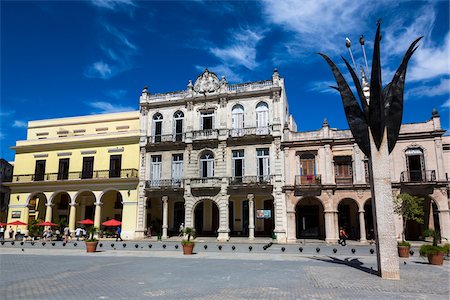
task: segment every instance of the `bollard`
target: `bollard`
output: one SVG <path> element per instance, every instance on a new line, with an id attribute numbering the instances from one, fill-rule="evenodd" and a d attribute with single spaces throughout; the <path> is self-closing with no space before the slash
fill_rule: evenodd
<path id="1" fill-rule="evenodd" d="M 317 247 L 316 250 L 317 254 L 318 253 L 320 252 L 320 248 Z"/>
<path id="2" fill-rule="evenodd" d="M 281 250 L 283 252 L 285 252 L 286 248 L 285 250 L 285 247 L 282 247 Z"/>
<path id="3" fill-rule="evenodd" d="M 204 246 L 205 251 L 208 247 L 207 245 L 204 245 Z"/>
<path id="4" fill-rule="evenodd" d="M 99 243 L 99 247 L 102 247 L 104 245 L 101 243 Z"/>
<path id="5" fill-rule="evenodd" d="M 232 248 L 233 251 L 237 248 L 233 245 Z"/>
<path id="6" fill-rule="evenodd" d="M 303 248 L 301 247 L 299 247 L 299 251 L 302 252 L 303 252 Z"/>
<path id="7" fill-rule="evenodd" d="M 374 252 L 374 249 L 370 249 L 370 253 L 373 254 L 374 254 L 375 250 Z"/>
<path id="8" fill-rule="evenodd" d="M 177 243 L 175 246 L 175 249 L 179 249 L 177 248 L 179 247 Z"/>
<path id="9" fill-rule="evenodd" d="M 109 246 L 114 247 L 114 243 L 113 243 Z"/>
<path id="10" fill-rule="evenodd" d="M 333 252 L 336 253 L 337 253 L 337 249 L 335 248 L 333 248 Z"/>
<path id="11" fill-rule="evenodd" d="M 166 248 L 166 244 L 163 244 L 162 246 L 165 250 Z"/>
<path id="12" fill-rule="evenodd" d="M 135 245 L 136 250 L 139 246 L 138 244 L 135 244 Z"/>
<path id="13" fill-rule="evenodd" d="M 356 251 L 354 248 L 353 249 L 352 247 L 351 251 L 354 255 Z"/>
<path id="14" fill-rule="evenodd" d="M 152 248 L 152 244 L 149 244 L 148 247 L 151 248 Z"/>
<path id="15" fill-rule="evenodd" d="M 249 251 L 252 251 L 252 246 L 249 246 Z"/>
<path id="16" fill-rule="evenodd" d="M 126 244 L 124 242 L 123 245 L 124 249 L 126 246 Z"/>

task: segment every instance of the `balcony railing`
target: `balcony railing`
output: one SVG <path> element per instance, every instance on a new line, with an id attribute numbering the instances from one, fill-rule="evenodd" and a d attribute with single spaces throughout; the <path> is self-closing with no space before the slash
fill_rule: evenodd
<path id="1" fill-rule="evenodd" d="M 231 185 L 263 185 L 272 184 L 272 176 L 270 175 L 264 175 L 260 176 L 247 176 L 235 177 L 231 177 L 229 183 Z"/>
<path id="2" fill-rule="evenodd" d="M 295 186 L 317 186 L 321 185 L 321 175 L 317 174 L 315 175 L 296 175 L 295 178 Z"/>
<path id="3" fill-rule="evenodd" d="M 158 135 L 157 135 L 149 137 L 149 142 L 154 144 L 172 142 L 183 142 L 185 138 L 185 134 L 183 133 L 178 133 L 174 134 Z"/>
<path id="4" fill-rule="evenodd" d="M 231 129 L 229 133 L 229 136 L 232 137 L 239 137 L 253 135 L 266 135 L 270 134 L 270 127 L 253 127 L 251 128 L 241 128 Z"/>
<path id="5" fill-rule="evenodd" d="M 436 174 L 435 170 L 426 170 L 422 171 L 418 170 L 420 171 L 405 171 L 401 172 L 400 182 L 432 182 L 436 181 Z"/>
<path id="6" fill-rule="evenodd" d="M 228 85 L 228 91 L 233 92 L 238 92 L 251 91 L 265 89 L 274 85 L 272 80 L 262 80 L 264 81 L 251 82 L 247 83 L 235 84 Z"/>
<path id="7" fill-rule="evenodd" d="M 146 188 L 150 189 L 163 188 L 170 188 L 168 187 L 177 188 L 181 188 L 182 184 L 182 179 L 162 179 L 158 180 L 150 180 L 146 181 Z"/>
<path id="8" fill-rule="evenodd" d="M 45 181 L 59 181 L 82 180 L 100 179 L 119 178 L 138 178 L 138 169 L 122 169 L 120 170 L 98 170 L 88 174 L 87 172 L 69 172 L 67 178 L 61 180 L 61 174 L 57 173 L 34 174 L 16 175 L 13 176 L 13 182 L 22 182 Z"/>
<path id="9" fill-rule="evenodd" d="M 352 185 L 353 183 L 353 178 L 352 176 L 338 177 L 338 175 L 335 179 L 336 185 Z"/>
<path id="10" fill-rule="evenodd" d="M 212 187 L 215 188 L 220 187 L 222 179 L 221 178 L 213 177 L 206 177 L 204 178 L 192 178 L 190 182 L 191 182 L 191 187 L 196 188 L 208 188 Z"/>
<path id="11" fill-rule="evenodd" d="M 216 129 L 203 129 L 205 130 L 193 131 L 192 134 L 193 140 L 202 140 L 217 139 L 218 137 L 218 130 Z"/>

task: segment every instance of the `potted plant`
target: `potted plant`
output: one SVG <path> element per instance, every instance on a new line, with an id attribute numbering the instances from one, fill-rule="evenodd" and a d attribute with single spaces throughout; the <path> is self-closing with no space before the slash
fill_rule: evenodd
<path id="1" fill-rule="evenodd" d="M 96 237 L 95 239 L 95 234 L 97 234 L 98 230 L 98 228 L 92 226 L 87 229 L 87 237 L 85 241 L 86 247 L 86 251 L 89 252 L 96 252 L 97 247 L 98 243 L 98 239 Z"/>
<path id="2" fill-rule="evenodd" d="M 393 205 L 395 213 L 402 217 L 403 225 L 401 234 L 402 238 L 401 242 L 398 242 L 398 253 L 399 257 L 409 257 L 410 243 L 406 242 L 405 236 L 407 223 L 410 220 L 416 221 L 417 223 L 422 224 L 423 222 L 423 207 L 422 203 L 424 199 L 419 197 L 413 196 L 407 193 L 402 193 L 393 199 Z"/>
<path id="3" fill-rule="evenodd" d="M 183 229 L 183 231 L 184 237 L 181 243 L 183 248 L 183 254 L 186 255 L 191 255 L 193 251 L 194 245 L 195 247 L 195 242 L 190 239 L 195 239 L 196 235 L 196 233 L 195 229 L 190 227 L 187 227 Z"/>
<path id="4" fill-rule="evenodd" d="M 441 237 L 439 232 L 431 229 L 424 230 L 424 236 L 433 238 L 433 244 L 431 245 L 427 244 L 420 247 L 419 252 L 421 257 L 427 257 L 430 264 L 435 265 L 442 265 L 444 258 L 444 254 L 450 250 L 450 244 L 446 244 L 442 246 L 439 246 L 438 243 L 440 241 Z"/>

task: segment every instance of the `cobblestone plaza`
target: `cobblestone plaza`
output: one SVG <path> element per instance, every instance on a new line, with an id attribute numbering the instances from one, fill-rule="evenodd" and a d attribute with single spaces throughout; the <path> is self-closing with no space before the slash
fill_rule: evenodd
<path id="1" fill-rule="evenodd" d="M 43 246 L 39 242 L 32 247 L 29 243 L 13 246 L 5 244 L 0 249 L 0 294 L 2 299 L 226 299 L 418 299 L 448 299 L 450 283 L 448 260 L 441 267 L 429 265 L 416 254 L 400 263 L 401 281 L 386 281 L 373 274 L 376 264 L 376 256 L 370 253 L 371 246 L 354 246 L 334 248 L 325 246 L 305 245 L 301 254 L 297 245 L 285 245 L 285 252 L 280 249 L 284 246 L 275 244 L 266 251 L 262 249 L 263 244 L 236 244 L 234 251 L 231 244 L 213 244 L 199 243 L 196 247 L 198 254 L 191 256 L 183 256 L 180 249 L 175 248 L 176 243 L 153 243 L 152 248 L 148 247 L 149 243 L 127 243 L 125 248 L 122 243 L 111 246 L 111 242 L 105 242 L 100 252 L 86 255 L 83 242 L 79 242 L 76 248 L 71 242 L 63 250 L 60 244 Z M 320 253 L 315 252 L 318 247 L 322 249 Z M 337 249 L 337 253 L 332 253 L 332 249 Z M 253 246 L 252 252 L 247 248 Z"/>

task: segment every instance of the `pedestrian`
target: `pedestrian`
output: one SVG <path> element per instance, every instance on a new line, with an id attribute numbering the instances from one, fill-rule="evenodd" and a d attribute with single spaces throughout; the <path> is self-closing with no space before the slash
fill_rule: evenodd
<path id="1" fill-rule="evenodd" d="M 124 241 L 123 240 L 121 237 L 121 227 L 119 227 L 121 226 L 117 227 L 116 236 L 116 240 L 117 242 L 120 238 L 120 241 Z"/>
<path id="2" fill-rule="evenodd" d="M 348 236 L 345 231 L 344 227 L 341 227 L 339 233 L 339 239 L 338 243 L 342 246 L 346 246 L 346 240 L 348 237 Z"/>
<path id="3" fill-rule="evenodd" d="M 0 240 L 4 241 L 2 240 L 4 240 L 5 228 L 2 226 L 0 226 Z"/>
<path id="4" fill-rule="evenodd" d="M 12 239 L 14 235 L 14 229 L 13 231 L 12 226 L 10 226 L 9 233 L 9 238 Z"/>
<path id="5" fill-rule="evenodd" d="M 80 226 L 78 226 L 75 231 L 75 236 L 77 240 L 78 242 L 82 233 L 82 228 L 81 230 Z"/>
<path id="6" fill-rule="evenodd" d="M 68 226 L 66 226 L 63 231 L 64 235 L 64 242 L 67 243 L 68 243 L 68 242 L 70 235 L 70 230 Z"/>
<path id="7" fill-rule="evenodd" d="M 87 238 L 87 232 L 85 228 L 82 228 L 81 230 L 81 234 L 84 240 L 85 239 Z"/>
<path id="8" fill-rule="evenodd" d="M 184 223 L 181 223 L 179 227 L 179 236 L 182 236 L 183 235 L 184 227 Z"/>

